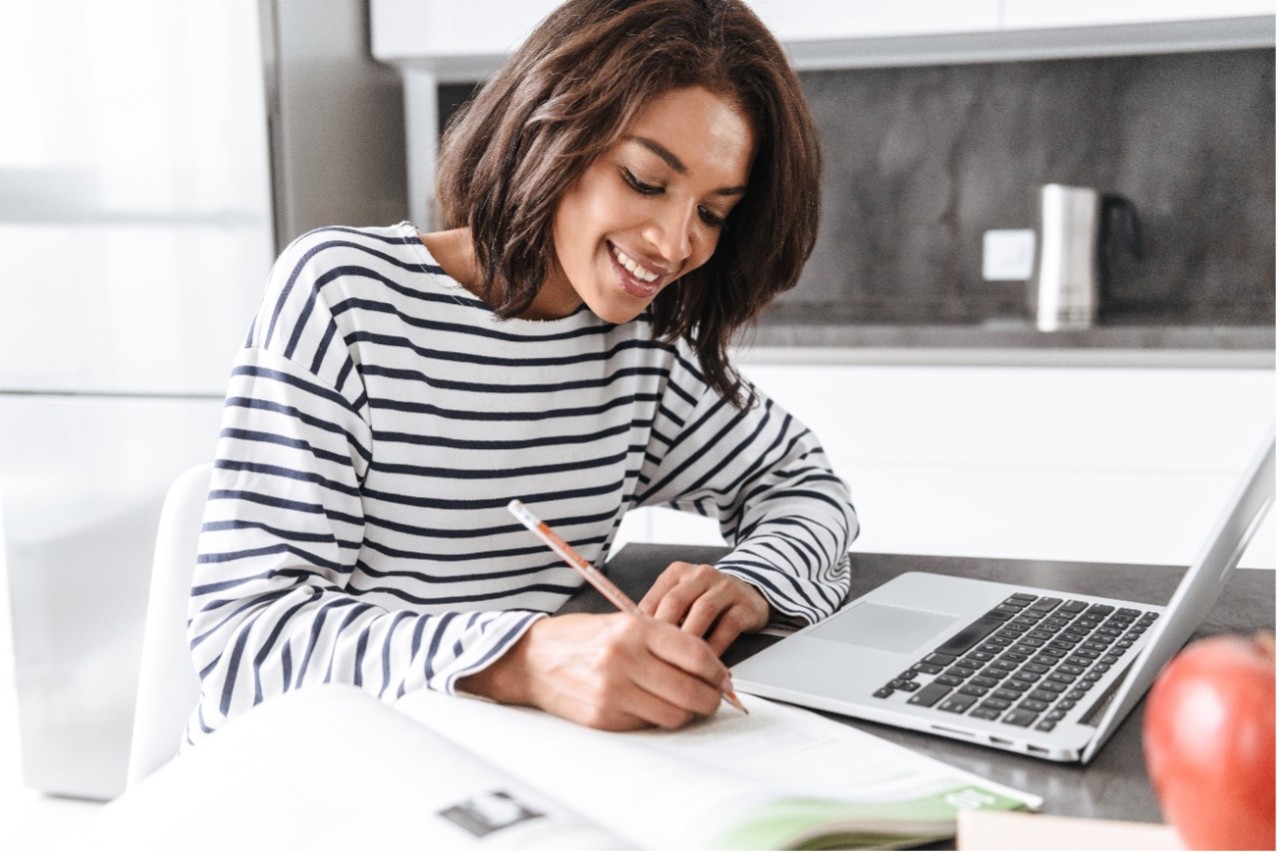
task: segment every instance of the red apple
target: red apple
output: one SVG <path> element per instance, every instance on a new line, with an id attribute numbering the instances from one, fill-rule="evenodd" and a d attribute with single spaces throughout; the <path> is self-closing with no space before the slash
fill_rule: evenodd
<path id="1" fill-rule="evenodd" d="M 1228 635 L 1209 637 L 1191 643 L 1162 670 L 1148 697 L 1143 725 L 1143 741 L 1148 772 L 1164 815 L 1191 849 L 1275 849 L 1275 726 L 1276 680 L 1274 637 L 1262 633 L 1253 639 Z"/>

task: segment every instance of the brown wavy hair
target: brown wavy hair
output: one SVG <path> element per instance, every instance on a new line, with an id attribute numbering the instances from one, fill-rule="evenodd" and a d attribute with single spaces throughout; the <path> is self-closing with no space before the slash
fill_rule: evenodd
<path id="1" fill-rule="evenodd" d="M 733 209 L 711 260 L 661 291 L 650 308 L 655 334 L 662 340 L 686 339 L 696 354 L 707 382 L 736 406 L 744 405 L 738 379 L 726 352 L 734 332 L 757 316 L 774 296 L 794 286 L 814 245 L 818 226 L 821 159 L 817 135 L 797 77 L 780 46 L 755 14 L 741 0 L 569 0 L 547 17 L 501 69 L 452 120 L 442 140 L 436 192 L 447 228 L 470 227 L 484 298 L 502 318 L 520 315 L 532 302 L 553 264 L 552 222 L 559 200 L 597 157 L 613 145 L 653 97 L 674 89 L 700 85 L 736 103 L 754 127 L 757 148 L 745 195 Z"/>

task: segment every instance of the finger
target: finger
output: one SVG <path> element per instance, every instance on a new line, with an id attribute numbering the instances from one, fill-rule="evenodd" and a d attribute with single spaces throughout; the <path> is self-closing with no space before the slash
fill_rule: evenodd
<path id="1" fill-rule="evenodd" d="M 672 562 L 658 577 L 637 606 L 648 616 L 655 616 L 659 604 L 671 590 L 679 583 L 684 572 L 690 567 L 688 563 Z"/>
<path id="2" fill-rule="evenodd" d="M 628 712 L 638 715 L 663 728 L 677 728 L 686 724 L 696 717 L 706 717 L 715 713 L 721 702 L 722 688 L 708 683 L 702 679 L 655 657 L 634 669 L 632 673 L 638 691 L 629 697 L 625 707 Z"/>
<path id="3" fill-rule="evenodd" d="M 699 637 L 705 637 L 717 621 L 727 611 L 736 604 L 730 588 L 715 588 L 704 593 L 694 601 L 680 625 L 682 630 Z"/>
<path id="4" fill-rule="evenodd" d="M 655 657 L 717 689 L 721 687 L 728 676 L 728 669 L 705 641 L 674 626 L 654 620 L 653 625 L 654 630 L 648 632 L 646 640 L 648 648 Z"/>
<path id="5" fill-rule="evenodd" d="M 655 609 L 654 616 L 661 621 L 683 626 L 693 605 L 710 590 L 722 584 L 723 575 L 710 565 L 685 565 L 677 574 L 679 582 L 667 592 Z"/>
<path id="6" fill-rule="evenodd" d="M 710 634 L 706 639 L 707 644 L 717 656 L 722 655 L 732 642 L 751 627 L 752 622 L 750 609 L 742 605 L 736 605 L 723 613 Z"/>

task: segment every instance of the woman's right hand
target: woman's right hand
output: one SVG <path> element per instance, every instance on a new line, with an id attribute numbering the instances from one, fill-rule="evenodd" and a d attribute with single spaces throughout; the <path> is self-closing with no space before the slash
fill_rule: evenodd
<path id="1" fill-rule="evenodd" d="M 506 703 L 532 705 L 583 725 L 608 730 L 628 730 L 654 726 L 672 729 L 715 713 L 721 700 L 722 686 L 728 683 L 728 671 L 705 641 L 668 623 L 646 616 L 618 613 L 606 615 L 574 614 L 539 619 L 505 655 L 486 669 L 460 680 L 457 689 Z"/>

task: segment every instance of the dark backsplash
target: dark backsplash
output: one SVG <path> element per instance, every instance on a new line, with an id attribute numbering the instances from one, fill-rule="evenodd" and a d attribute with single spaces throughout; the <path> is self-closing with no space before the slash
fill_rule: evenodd
<path id="1" fill-rule="evenodd" d="M 767 310 L 764 323 L 963 324 L 1026 316 L 1026 283 L 982 280 L 982 234 L 989 229 L 1033 227 L 1035 189 L 1044 182 L 1080 185 L 1123 194 L 1137 206 L 1147 253 L 1142 263 L 1117 255 L 1111 265 L 1111 299 L 1101 308 L 1101 325 L 1273 325 L 1275 321 L 1275 52 L 1270 49 L 1130 57 L 810 72 L 801 75 L 822 136 L 825 163 L 821 233 L 801 283 Z"/>
<path id="2" fill-rule="evenodd" d="M 803 72 L 804 87 L 820 130 L 825 158 L 821 232 L 800 284 L 765 310 L 762 323 L 905 325 L 971 324 L 1027 317 L 1025 282 L 989 282 L 982 279 L 982 238 L 987 229 L 1033 228 L 1035 191 L 1045 182 L 1087 186 L 1130 198 L 1139 213 L 1147 257 L 1140 263 L 1118 253 L 1111 259 L 1110 296 L 1100 311 L 1099 325 L 1275 325 L 1275 53 L 1273 49 L 1122 57 Z M 441 123 L 474 91 L 471 84 L 440 86 Z"/>

